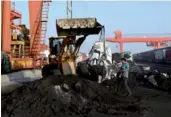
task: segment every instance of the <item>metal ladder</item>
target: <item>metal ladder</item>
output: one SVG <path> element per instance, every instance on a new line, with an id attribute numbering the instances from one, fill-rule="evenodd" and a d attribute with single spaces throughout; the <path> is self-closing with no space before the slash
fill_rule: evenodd
<path id="1" fill-rule="evenodd" d="M 41 49 L 41 45 L 44 44 L 45 44 L 46 36 L 47 28 L 48 18 L 49 6 L 51 1 L 49 0 L 44 1 L 46 0 L 44 0 L 42 4 L 42 6 L 39 14 L 38 15 L 37 20 L 35 24 L 36 26 L 37 24 L 36 31 L 35 36 L 34 36 L 32 45 L 30 54 L 31 54 L 32 59 L 33 57 L 33 68 L 36 68 L 42 66 L 43 60 L 41 60 L 41 55 L 42 57 L 41 51 L 44 51 Z"/>

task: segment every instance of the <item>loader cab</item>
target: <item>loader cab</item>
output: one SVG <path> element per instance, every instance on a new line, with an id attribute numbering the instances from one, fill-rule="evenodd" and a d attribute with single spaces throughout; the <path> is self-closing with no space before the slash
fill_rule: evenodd
<path id="1" fill-rule="evenodd" d="M 60 40 L 58 39 L 53 38 L 49 38 L 49 42 L 50 52 L 51 55 L 57 55 L 59 53 L 60 49 Z"/>
<path id="2" fill-rule="evenodd" d="M 62 37 L 50 37 L 49 40 L 49 47 L 50 51 L 49 58 L 49 63 L 57 63 L 56 59 L 58 55 L 60 52 L 61 45 L 61 41 Z"/>

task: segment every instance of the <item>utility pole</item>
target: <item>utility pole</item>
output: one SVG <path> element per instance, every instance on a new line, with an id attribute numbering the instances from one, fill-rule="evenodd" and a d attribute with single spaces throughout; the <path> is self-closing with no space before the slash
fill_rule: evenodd
<path id="1" fill-rule="evenodd" d="M 15 1 L 13 0 L 12 3 L 12 10 L 15 10 Z"/>
<path id="2" fill-rule="evenodd" d="M 72 18 L 72 0 L 67 0 L 67 9 L 66 7 L 67 13 L 67 18 Z"/>

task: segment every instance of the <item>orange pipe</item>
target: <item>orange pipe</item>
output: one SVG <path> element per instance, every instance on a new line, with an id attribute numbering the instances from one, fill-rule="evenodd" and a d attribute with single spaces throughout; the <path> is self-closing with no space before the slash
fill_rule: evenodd
<path id="1" fill-rule="evenodd" d="M 41 21 L 41 17 L 40 13 L 42 13 L 42 3 L 44 2 L 40 1 L 35 1 L 29 0 L 29 16 L 30 20 L 29 18 L 30 22 L 30 37 L 31 35 L 30 42 L 30 50 L 32 47 L 34 39 L 37 29 L 42 29 L 41 28 L 41 25 L 37 25 L 39 24 L 37 23 Z M 41 40 L 41 30 L 39 30 L 38 34 L 36 36 L 40 37 Z M 40 44 L 37 45 L 40 46 Z"/>
<path id="2" fill-rule="evenodd" d="M 11 1 L 1 1 L 2 9 L 2 26 L 1 24 L 2 28 L 2 34 L 1 38 L 2 48 L 1 47 L 2 51 L 3 51 L 8 54 L 10 54 L 11 50 L 10 48 L 12 47 L 10 47 L 11 43 L 11 25 L 10 27 L 11 23 L 10 19 L 11 9 Z"/>

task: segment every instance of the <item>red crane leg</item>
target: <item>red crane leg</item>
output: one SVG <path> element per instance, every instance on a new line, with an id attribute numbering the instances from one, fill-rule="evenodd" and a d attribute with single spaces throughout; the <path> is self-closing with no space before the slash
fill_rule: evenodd
<path id="1" fill-rule="evenodd" d="M 10 19 L 11 7 L 11 1 L 1 1 L 2 9 L 1 7 L 2 11 L 2 18 L 1 16 L 2 20 L 2 26 L 1 24 L 2 28 L 1 32 L 2 36 L 1 35 L 2 42 L 1 40 L 2 46 L 2 51 L 7 52 L 5 53 L 10 54 L 11 50 L 10 51 L 11 46 L 10 48 L 11 42 L 11 26 L 10 28 L 11 23 Z"/>
<path id="2" fill-rule="evenodd" d="M 40 24 L 38 28 L 38 24 L 40 23 L 37 23 L 41 21 L 41 14 L 40 16 L 42 9 L 42 3 L 44 2 L 40 1 L 35 1 L 29 0 L 29 11 L 30 25 L 30 33 L 31 37 L 30 42 L 30 50 L 32 48 L 33 40 L 35 35 L 41 38 L 41 34 L 40 32 L 38 36 L 38 33 L 36 34 L 37 29 L 40 29 L 41 27 L 41 26 Z"/>
<path id="3" fill-rule="evenodd" d="M 118 43 L 120 44 L 120 52 L 123 52 L 123 42 Z"/>
<path id="4" fill-rule="evenodd" d="M 160 42 L 157 42 L 157 49 L 159 49 L 161 45 L 160 46 Z"/>

